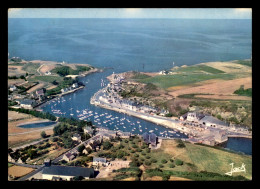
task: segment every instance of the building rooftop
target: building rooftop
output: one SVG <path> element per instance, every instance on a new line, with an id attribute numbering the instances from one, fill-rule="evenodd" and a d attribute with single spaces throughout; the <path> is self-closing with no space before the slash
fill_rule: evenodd
<path id="1" fill-rule="evenodd" d="M 22 104 L 31 105 L 36 101 L 29 99 L 25 99 L 20 102 Z"/>
<path id="2" fill-rule="evenodd" d="M 215 124 L 219 125 L 228 126 L 228 124 L 211 116 L 207 116 L 203 117 L 200 121 L 202 122 L 206 122 Z"/>
<path id="3" fill-rule="evenodd" d="M 91 177 L 89 178 L 94 177 L 94 169 L 92 168 L 75 167 L 65 166 L 59 166 L 53 165 L 49 167 L 45 167 L 42 172 L 42 174 L 56 175 L 71 176 L 76 176 Z"/>
<path id="4" fill-rule="evenodd" d="M 101 162 L 106 163 L 106 158 L 94 157 L 93 160 L 93 162 Z"/>

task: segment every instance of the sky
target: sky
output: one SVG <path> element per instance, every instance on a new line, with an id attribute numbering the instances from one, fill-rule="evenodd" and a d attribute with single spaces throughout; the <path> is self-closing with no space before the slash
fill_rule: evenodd
<path id="1" fill-rule="evenodd" d="M 252 8 L 9 8 L 8 11 L 8 18 L 183 18 L 192 19 L 190 18 L 199 19 L 252 19 Z"/>

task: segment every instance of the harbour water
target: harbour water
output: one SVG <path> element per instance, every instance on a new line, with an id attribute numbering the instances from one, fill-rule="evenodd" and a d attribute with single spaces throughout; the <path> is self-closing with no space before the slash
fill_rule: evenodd
<path id="1" fill-rule="evenodd" d="M 113 130 L 129 131 L 136 134 L 141 134 L 147 131 L 151 131 L 160 136 L 169 137 L 187 137 L 181 133 L 169 133 L 170 129 L 133 117 L 97 107 L 90 104 L 90 99 L 93 94 L 101 88 L 101 78 L 107 83 L 106 77 L 114 72 L 119 73 L 133 70 L 137 71 L 156 72 L 171 68 L 173 60 L 176 66 L 187 65 L 191 65 L 203 62 L 216 61 L 226 61 L 230 60 L 251 58 L 251 37 L 251 20 L 222 20 L 170 19 L 52 19 L 38 19 L 8 19 L 8 50 L 10 57 L 14 56 L 18 56 L 26 60 L 41 60 L 64 61 L 68 63 L 86 63 L 101 68 L 108 68 L 104 72 L 92 74 L 80 79 L 86 86 L 85 88 L 63 97 L 58 101 L 48 102 L 42 110 L 51 112 L 58 116 L 71 116 L 77 118 L 82 113 L 81 117 L 92 120 L 94 124 L 106 127 Z M 246 153 L 248 151 L 240 148 L 245 141 L 251 139 L 240 139 L 236 140 L 228 140 L 228 148 Z"/>

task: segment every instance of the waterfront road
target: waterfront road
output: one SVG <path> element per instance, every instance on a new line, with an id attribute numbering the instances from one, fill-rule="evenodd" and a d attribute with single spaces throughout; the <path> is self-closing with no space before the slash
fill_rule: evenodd
<path id="1" fill-rule="evenodd" d="M 167 121 L 169 121 L 173 123 L 174 129 L 176 129 L 180 131 L 183 131 L 187 133 L 189 133 L 189 129 L 188 129 L 180 124 L 182 122 L 179 120 L 175 120 L 171 118 L 164 117 L 156 115 L 151 115 L 146 113 L 138 112 L 134 111 L 129 109 L 123 108 L 119 105 L 104 102 L 99 100 L 99 97 L 103 96 L 105 94 L 101 91 L 104 89 L 100 90 L 96 93 L 94 95 L 91 100 L 92 103 L 99 106 L 113 110 L 114 108 L 114 111 L 117 111 L 128 114 L 132 116 L 135 116 L 142 119 L 142 116 L 146 117 L 148 119 L 144 119 L 148 121 L 149 121 L 149 118 L 154 118 L 158 120 Z M 242 131 L 236 130 L 235 131 L 230 128 L 224 127 L 226 128 L 220 129 L 222 128 L 213 128 L 216 130 L 225 130 L 231 133 L 233 134 L 231 135 L 237 135 L 241 136 L 250 137 L 250 134 L 247 133 Z M 95 103 L 95 101 L 101 103 L 99 104 Z M 185 131 L 183 129 L 184 127 Z"/>

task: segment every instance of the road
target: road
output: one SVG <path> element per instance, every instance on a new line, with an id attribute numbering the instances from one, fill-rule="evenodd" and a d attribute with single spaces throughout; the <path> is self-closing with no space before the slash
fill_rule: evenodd
<path id="1" fill-rule="evenodd" d="M 52 161 L 53 163 L 57 163 L 61 160 L 62 160 L 63 157 L 65 153 L 69 153 L 70 151 L 70 153 L 76 150 L 77 150 L 78 147 L 83 144 L 84 145 L 88 143 L 93 137 L 97 136 L 98 132 L 96 135 L 92 137 L 87 140 L 82 142 L 76 146 L 69 150 L 65 152 L 53 160 Z"/>
<path id="2" fill-rule="evenodd" d="M 41 167 L 34 171 L 28 174 L 23 177 L 20 178 L 16 181 L 24 181 L 36 174 L 41 171 L 42 171 L 45 166 L 43 164 Z"/>
<path id="3" fill-rule="evenodd" d="M 40 71 L 39 71 L 42 67 L 43 66 L 46 64 L 42 64 L 37 70 L 37 71 L 40 75 L 41 76 L 42 75 Z"/>

